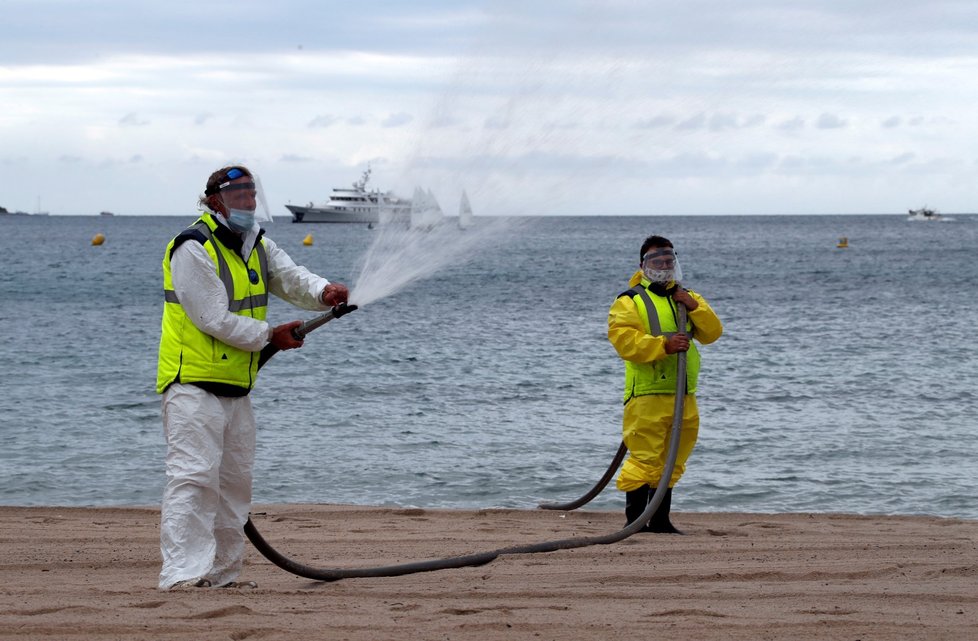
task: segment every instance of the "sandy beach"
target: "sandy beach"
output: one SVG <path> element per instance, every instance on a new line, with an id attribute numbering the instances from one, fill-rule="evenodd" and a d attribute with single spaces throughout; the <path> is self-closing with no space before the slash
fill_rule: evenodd
<path id="1" fill-rule="evenodd" d="M 0 507 L 0 639 L 316 639 L 383 640 L 426 639 L 793 639 L 976 639 L 978 630 L 978 522 L 945 518 L 794 514 L 677 513 L 674 520 L 686 536 L 638 534 L 620 543 L 538 554 L 506 555 L 487 565 L 391 577 L 347 579 L 329 583 L 311 581 L 280 570 L 250 547 L 244 577 L 260 586 L 252 590 L 204 589 L 176 592 L 158 592 L 158 511 L 154 509 Z M 276 549 L 300 563 L 317 568 L 370 567 L 474 553 L 518 544 L 611 533 L 623 526 L 619 512 L 578 511 L 393 509 L 326 505 L 266 505 L 253 509 L 254 524 Z"/>

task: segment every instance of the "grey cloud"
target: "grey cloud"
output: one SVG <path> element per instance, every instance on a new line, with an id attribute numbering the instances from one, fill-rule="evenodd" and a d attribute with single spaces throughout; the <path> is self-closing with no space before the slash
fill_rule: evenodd
<path id="1" fill-rule="evenodd" d="M 709 176 L 715 176 L 724 173 L 729 164 L 726 158 L 699 152 L 687 152 L 668 157 L 658 159 L 650 163 L 650 170 L 655 175 L 669 177 Z"/>
<path id="2" fill-rule="evenodd" d="M 676 121 L 676 117 L 669 115 L 661 114 L 645 120 L 641 120 L 634 123 L 633 127 L 639 129 L 654 129 L 672 126 Z"/>
<path id="3" fill-rule="evenodd" d="M 873 168 L 881 163 L 868 161 L 856 156 L 839 157 L 823 155 L 801 156 L 795 155 L 783 156 L 775 168 L 778 173 L 785 175 L 795 175 L 806 176 L 810 175 L 827 176 L 842 176 L 851 177 L 855 175 L 863 175 L 876 170 Z"/>
<path id="4" fill-rule="evenodd" d="M 785 131 L 795 131 L 801 129 L 805 126 L 805 120 L 800 116 L 796 116 L 793 118 L 782 122 L 777 125 L 777 129 Z"/>
<path id="5" fill-rule="evenodd" d="M 742 129 L 760 126 L 767 120 L 763 114 L 753 114 L 746 116 L 742 116 L 732 113 L 715 113 L 708 116 L 704 113 L 700 113 L 677 124 L 674 129 L 681 130 L 693 130 L 706 128 L 711 131 L 718 132 L 733 129 Z M 641 121 L 634 126 L 638 128 L 648 129 L 669 126 L 675 122 L 675 118 L 667 115 L 661 115 L 645 121 Z"/>
<path id="6" fill-rule="evenodd" d="M 432 119 L 427 125 L 433 128 L 445 128 L 455 126 L 461 122 L 458 118 L 447 115 L 442 115 Z"/>
<path id="7" fill-rule="evenodd" d="M 489 154 L 457 156 L 428 156 L 416 159 L 416 167 L 424 169 L 437 169 L 457 171 L 459 167 L 474 166 L 502 166 L 514 168 L 522 173 L 531 171 L 543 174 L 571 174 L 576 172 L 589 170 L 614 171 L 619 175 L 637 172 L 641 174 L 645 171 L 644 164 L 628 158 L 609 155 L 592 156 L 541 152 L 530 152 L 516 157 L 506 157 L 505 159 Z"/>
<path id="8" fill-rule="evenodd" d="M 284 7 L 274 3 L 247 3 L 246 10 L 235 11 L 222 4 L 218 8 L 221 26 L 200 38 L 199 6 L 189 0 L 173 0 L 165 4 L 141 3 L 138 9 L 128 0 L 102 0 L 86 5 L 58 2 L 54 11 L 49 4 L 25 0 L 4 1 L 4 37 L 0 42 L 0 57 L 5 63 L 36 64 L 63 62 L 77 64 L 124 54 L 169 55 L 178 50 L 192 56 L 204 53 L 243 53 L 284 52 L 300 55 L 305 51 L 379 51 L 396 53 L 457 51 L 460 45 L 473 39 L 487 21 L 480 7 L 447 8 L 441 4 L 425 7 L 423 3 L 384 3 L 377 11 L 341 10 L 335 4 L 308 0 L 287 0 Z M 323 38 L 322 24 L 334 24 L 341 19 L 345 28 L 332 31 L 329 38 Z M 417 19 L 426 14 L 432 18 L 427 21 Z M 256 37 L 242 37 L 242 34 L 261 34 Z"/>
<path id="9" fill-rule="evenodd" d="M 675 128 L 678 130 L 695 130 L 704 128 L 706 121 L 706 114 L 700 113 L 677 124 Z"/>
<path id="10" fill-rule="evenodd" d="M 140 154 L 134 154 L 128 158 L 124 159 L 110 157 L 102 160 L 98 163 L 98 167 L 109 168 L 118 167 L 122 165 L 133 164 L 140 164 L 143 160 L 143 156 Z"/>
<path id="11" fill-rule="evenodd" d="M 510 124 L 508 119 L 495 116 L 487 118 L 484 122 L 484 128 L 489 129 L 504 129 L 508 128 Z"/>
<path id="12" fill-rule="evenodd" d="M 144 126 L 150 124 L 148 120 L 141 119 L 136 113 L 128 113 L 118 121 L 121 126 Z"/>
<path id="13" fill-rule="evenodd" d="M 566 131 L 582 129 L 581 123 L 577 121 L 549 121 L 541 129 L 548 132 L 560 130 Z"/>
<path id="14" fill-rule="evenodd" d="M 687 152 L 659 159 L 651 163 L 651 171 L 656 175 L 674 178 L 731 176 L 755 176 L 777 169 L 780 159 L 777 154 L 767 152 L 750 154 L 742 157 L 730 157 L 702 152 Z"/>
<path id="15" fill-rule="evenodd" d="M 310 128 L 326 128 L 336 123 L 340 119 L 336 116 L 330 115 L 320 115 L 312 119 L 307 126 Z"/>
<path id="16" fill-rule="evenodd" d="M 303 156 L 295 154 L 284 154 L 278 159 L 282 162 L 293 163 L 301 163 L 310 162 L 314 160 L 313 158 L 307 156 Z"/>
<path id="17" fill-rule="evenodd" d="M 907 152 L 896 156 L 889 161 L 889 164 L 896 165 L 903 165 L 912 162 L 916 156 L 913 152 Z"/>
<path id="18" fill-rule="evenodd" d="M 761 152 L 748 155 L 735 161 L 734 166 L 742 172 L 751 173 L 758 173 L 763 170 L 767 170 L 776 167 L 779 159 L 778 154 Z"/>
<path id="19" fill-rule="evenodd" d="M 366 120 L 360 116 L 349 117 L 346 121 L 348 125 L 355 126 L 361 126 L 366 124 Z"/>
<path id="20" fill-rule="evenodd" d="M 194 120 L 194 124 L 198 126 L 204 125 L 207 121 L 211 120 L 214 116 L 214 114 L 204 112 L 206 113 L 201 113 L 195 116 Z"/>
<path id="21" fill-rule="evenodd" d="M 386 128 L 390 128 L 402 126 L 414 120 L 412 115 L 402 112 L 398 112 L 390 115 L 382 121 L 381 125 Z"/>
<path id="22" fill-rule="evenodd" d="M 762 125 L 766 122 L 767 118 L 764 114 L 754 114 L 745 118 L 741 123 L 741 128 L 750 128 Z"/>
<path id="23" fill-rule="evenodd" d="M 83 158 L 79 156 L 75 155 L 61 155 L 58 159 L 59 162 L 70 164 L 76 164 L 82 162 Z"/>
<path id="24" fill-rule="evenodd" d="M 834 129 L 843 128 L 847 125 L 846 121 L 836 115 L 827 113 L 823 113 L 818 118 L 816 122 L 816 127 L 820 129 Z"/>
<path id="25" fill-rule="evenodd" d="M 791 155 L 782 157 L 778 168 L 787 173 L 799 173 L 809 167 L 811 163 L 810 159 L 794 155 Z"/>
<path id="26" fill-rule="evenodd" d="M 758 49 L 787 52 L 833 51 L 835 55 L 876 50 L 898 56 L 937 57 L 972 51 L 978 20 L 971 3 L 958 0 L 900 3 L 871 0 L 844 2 L 837 0 L 792 4 L 777 0 L 744 0 L 734 3 L 698 0 L 679 3 L 623 2 L 604 3 L 444 2 L 380 3 L 376 11 L 344 10 L 334 3 L 294 0 L 285 3 L 248 3 L 246 11 L 221 11 L 221 27 L 201 39 L 196 29 L 187 29 L 188 19 L 197 14 L 197 5 L 187 0 L 139 4 L 138 16 L 131 1 L 103 0 L 93 3 L 58 3 L 55 12 L 46 3 L 24 0 L 4 2 L 4 38 L 0 43 L 0 58 L 9 64 L 69 61 L 74 65 L 125 53 L 167 55 L 180 50 L 191 56 L 204 52 L 237 53 L 287 52 L 297 56 L 309 51 L 371 51 L 427 55 L 455 55 L 473 45 L 521 54 L 547 45 L 586 53 L 598 49 L 665 59 L 708 46 L 721 50 Z M 321 26 L 342 20 L 344 27 L 323 38 Z M 260 37 L 240 37 L 257 32 Z"/>
<path id="27" fill-rule="evenodd" d="M 738 124 L 736 116 L 729 114 L 713 114 L 709 119 L 707 126 L 711 131 L 720 131 L 731 128 L 737 128 Z"/>
<path id="28" fill-rule="evenodd" d="M 880 125 L 884 128 L 893 128 L 897 127 L 902 123 L 902 119 L 898 116 L 891 116 L 883 121 Z"/>

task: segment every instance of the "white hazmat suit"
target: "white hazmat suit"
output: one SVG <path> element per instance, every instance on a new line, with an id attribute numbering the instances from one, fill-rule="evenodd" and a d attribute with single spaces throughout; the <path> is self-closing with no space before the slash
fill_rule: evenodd
<path id="1" fill-rule="evenodd" d="M 186 580 L 206 579 L 215 587 L 233 582 L 242 570 L 245 536 L 242 530 L 250 509 L 256 426 L 249 396 L 221 397 L 192 384 L 172 383 L 162 395 L 162 412 L 166 442 L 166 482 L 161 509 L 161 550 L 163 562 L 159 580 L 159 589 L 167 589 Z M 256 352 L 268 344 L 272 328 L 267 322 L 229 312 L 227 291 L 217 275 L 214 262 L 200 243 L 186 240 L 173 253 L 170 263 L 174 292 L 187 315 L 199 330 L 238 349 Z M 268 291 L 302 309 L 321 311 L 328 308 L 320 298 L 329 281 L 298 265 L 269 238 L 264 239 L 268 260 Z M 243 254 L 249 255 L 258 235 L 258 223 L 243 236 Z M 213 215 L 223 225 L 223 216 Z"/>

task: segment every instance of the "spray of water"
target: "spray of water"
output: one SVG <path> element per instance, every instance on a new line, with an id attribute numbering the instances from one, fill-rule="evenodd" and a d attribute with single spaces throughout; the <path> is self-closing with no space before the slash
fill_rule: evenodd
<path id="1" fill-rule="evenodd" d="M 412 229 L 405 225 L 394 223 L 381 225 L 375 232 L 376 236 L 360 261 L 349 299 L 351 303 L 361 307 L 399 292 L 413 284 L 429 277 L 445 267 L 462 265 L 512 234 L 521 223 L 518 218 L 478 217 L 472 227 L 460 229 L 452 217 L 428 229 Z"/>

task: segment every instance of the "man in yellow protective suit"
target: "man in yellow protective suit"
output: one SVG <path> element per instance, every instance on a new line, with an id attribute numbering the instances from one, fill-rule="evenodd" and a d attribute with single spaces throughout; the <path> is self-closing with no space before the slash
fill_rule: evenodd
<path id="1" fill-rule="evenodd" d="M 253 581 L 238 582 L 245 554 L 244 527 L 250 506 L 257 429 L 249 395 L 258 375 L 260 350 L 270 344 L 285 351 L 303 346 L 291 333 L 301 320 L 274 326 L 265 321 L 269 295 L 274 295 L 302 309 L 321 311 L 348 300 L 348 290 L 296 264 L 281 247 L 265 236 L 259 222 L 271 222 L 258 177 L 241 165 L 221 168 L 210 175 L 200 202 L 200 218 L 168 243 L 163 262 L 164 305 L 156 391 L 162 395 L 162 410 L 167 449 L 165 461 L 167 480 L 162 500 L 160 534 L 163 561 L 158 588 L 254 587 Z"/>
<path id="2" fill-rule="evenodd" d="M 672 243 L 666 238 L 653 235 L 645 239 L 640 250 L 640 268 L 629 281 L 630 289 L 620 294 L 609 311 L 608 338 L 626 365 L 623 426 L 623 441 L 630 452 L 617 479 L 617 489 L 626 492 L 626 523 L 632 523 L 643 513 L 663 474 L 668 455 L 676 395 L 678 353 L 687 352 L 687 371 L 681 435 L 677 458 L 664 499 L 642 532 L 682 533 L 672 525 L 669 517 L 673 487 L 684 473 L 686 462 L 696 442 L 699 420 L 695 395 L 699 365 L 699 353 L 692 339 L 704 345 L 719 339 L 723 329 L 720 320 L 702 296 L 679 286 L 682 275 Z M 677 303 L 682 303 L 688 311 L 686 328 L 678 328 Z"/>

